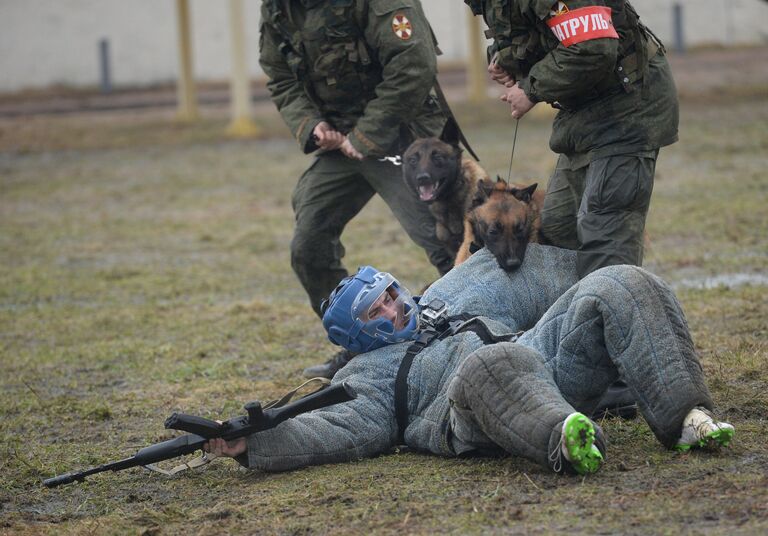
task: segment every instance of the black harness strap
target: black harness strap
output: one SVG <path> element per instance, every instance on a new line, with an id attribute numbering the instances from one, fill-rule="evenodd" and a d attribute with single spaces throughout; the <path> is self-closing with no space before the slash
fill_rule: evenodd
<path id="1" fill-rule="evenodd" d="M 434 340 L 436 340 L 438 336 L 436 332 L 431 330 L 421 332 L 418 339 L 409 346 L 398 370 L 395 382 L 395 413 L 398 430 L 398 444 L 404 444 L 404 433 L 407 426 L 408 409 L 407 378 L 415 356 L 430 344 Z"/>
<path id="2" fill-rule="evenodd" d="M 467 331 L 472 331 L 482 340 L 485 345 L 495 344 L 501 342 L 515 342 L 525 331 L 519 331 L 513 334 L 501 336 L 494 335 L 480 319 L 479 317 L 470 317 L 467 322 L 463 323 L 455 333 L 459 333 Z"/>
<path id="3" fill-rule="evenodd" d="M 433 342 L 466 331 L 472 331 L 487 345 L 507 341 L 514 342 L 522 332 L 517 333 L 510 336 L 501 337 L 493 335 L 487 327 L 481 322 L 479 318 L 468 314 L 463 314 L 447 318 L 447 322 L 439 326 L 440 331 L 431 327 L 422 331 L 417 339 L 409 346 L 398 370 L 395 382 L 395 415 L 398 428 L 398 445 L 405 444 L 404 436 L 408 423 L 408 390 L 407 379 L 415 357 Z"/>

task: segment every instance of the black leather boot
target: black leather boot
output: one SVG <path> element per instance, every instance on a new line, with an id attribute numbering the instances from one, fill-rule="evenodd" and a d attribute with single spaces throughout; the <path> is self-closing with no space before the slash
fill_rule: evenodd
<path id="1" fill-rule="evenodd" d="M 329 360 L 322 364 L 307 367 L 303 372 L 303 376 L 307 378 L 324 377 L 322 378 L 332 379 L 335 374 L 342 368 L 356 355 L 348 350 L 344 349 L 339 351 Z"/>

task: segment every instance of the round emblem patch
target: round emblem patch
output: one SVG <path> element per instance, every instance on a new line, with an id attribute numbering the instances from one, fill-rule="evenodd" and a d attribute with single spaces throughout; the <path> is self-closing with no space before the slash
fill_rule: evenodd
<path id="1" fill-rule="evenodd" d="M 393 30 L 396 36 L 402 40 L 407 40 L 411 38 L 413 32 L 411 24 L 407 17 L 402 13 L 398 13 L 393 17 L 392 26 Z"/>
<path id="2" fill-rule="evenodd" d="M 569 12 L 567 5 L 562 1 L 558 1 L 553 6 L 550 12 L 550 16 L 557 16 L 562 15 Z"/>

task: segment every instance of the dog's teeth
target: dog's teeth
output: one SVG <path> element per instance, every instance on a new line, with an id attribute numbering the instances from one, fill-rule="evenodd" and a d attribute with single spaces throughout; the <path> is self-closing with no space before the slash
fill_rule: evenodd
<path id="1" fill-rule="evenodd" d="M 435 184 L 425 185 L 419 186 L 419 195 L 421 200 L 430 200 L 434 197 L 435 191 Z"/>

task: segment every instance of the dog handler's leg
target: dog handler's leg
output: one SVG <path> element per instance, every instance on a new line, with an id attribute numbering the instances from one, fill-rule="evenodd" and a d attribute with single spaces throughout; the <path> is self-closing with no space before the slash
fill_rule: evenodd
<path id="1" fill-rule="evenodd" d="M 293 193 L 292 204 L 296 220 L 296 225 L 291 246 L 291 266 L 308 294 L 312 308 L 320 316 L 320 304 L 348 273 L 340 261 L 345 253 L 340 237 L 345 226 L 361 210 L 374 194 L 373 189 L 363 180 L 360 171 L 361 163 L 347 158 L 336 151 L 319 156 L 300 178 Z"/>
<path id="2" fill-rule="evenodd" d="M 570 160 L 561 154 L 549 182 L 541 217 L 543 234 L 552 245 L 580 251 L 577 256 L 579 278 L 600 267 L 618 263 L 613 257 L 594 251 L 600 248 L 599 233 L 609 234 L 611 230 L 603 231 L 595 219 L 598 233 L 583 232 L 590 226 L 593 217 L 582 217 L 579 212 L 579 207 L 584 205 L 586 184 L 589 180 L 593 189 L 598 187 L 593 179 L 595 165 L 585 166 L 575 170 L 570 169 Z M 592 416 L 614 415 L 633 419 L 637 412 L 633 394 L 624 381 L 617 380 L 605 392 L 593 411 Z M 639 254 L 626 259 L 630 264 L 639 264 L 642 259 L 642 248 Z M 621 255 L 621 247 L 612 242 L 607 248 L 616 248 L 615 255 Z M 586 246 L 582 246 L 582 237 L 593 238 Z M 641 218 L 644 225 L 646 206 Z"/>
<path id="3" fill-rule="evenodd" d="M 578 213 L 577 231 L 580 247 L 577 259 L 577 268 L 580 278 L 601 267 L 620 264 L 642 265 L 645 222 L 652 193 L 657 151 L 650 151 L 639 155 L 619 155 L 594 160 L 587 168 L 585 189 Z"/>
<path id="4" fill-rule="evenodd" d="M 395 165 L 388 161 L 381 162 L 375 159 L 367 159 L 363 162 L 365 178 L 373 189 L 382 197 L 413 242 L 425 250 L 431 263 L 435 266 L 442 276 L 453 267 L 453 257 L 446 249 L 436 236 L 434 216 L 430 212 L 426 204 L 420 202 L 407 186 L 402 177 L 402 167 Z"/>
<path id="5" fill-rule="evenodd" d="M 500 343 L 484 347 L 472 353 L 458 369 L 448 388 L 448 395 L 452 408 L 452 420 L 460 425 L 453 430 L 459 439 L 471 445 L 476 437 L 489 439 L 512 455 L 521 456 L 557 471 L 570 470 L 575 468 L 561 458 L 563 441 L 567 442 L 569 433 L 584 436 L 586 443 L 580 446 L 579 456 L 587 452 L 594 462 L 584 473 L 596 470 L 605 453 L 605 443 L 600 428 L 583 416 L 573 418 L 564 435 L 564 424 L 571 415 L 581 415 L 563 399 L 549 369 L 544 365 L 542 356 L 535 351 L 515 343 Z M 596 455 L 592 450 L 593 442 L 600 451 Z M 479 430 L 472 433 L 473 424 Z"/>
<path id="6" fill-rule="evenodd" d="M 574 171 L 569 168 L 570 163 L 568 158 L 562 155 L 558 159 L 556 167 L 549 180 L 541 214 L 541 230 L 548 242 L 555 246 L 567 249 L 578 250 L 580 245 L 576 234 L 577 212 L 583 192 L 586 168 Z"/>

